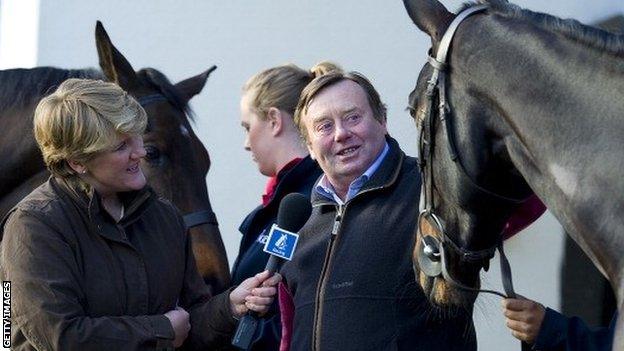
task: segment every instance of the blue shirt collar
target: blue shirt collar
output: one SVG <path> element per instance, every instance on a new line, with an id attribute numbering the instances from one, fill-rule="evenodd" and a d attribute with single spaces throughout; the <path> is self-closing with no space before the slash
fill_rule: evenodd
<path id="1" fill-rule="evenodd" d="M 325 174 L 324 173 L 316 186 L 315 191 L 319 194 L 342 205 L 358 193 L 363 186 L 373 175 L 377 170 L 385 158 L 389 151 L 389 146 L 386 140 L 383 150 L 367 170 L 360 176 L 353 180 L 349 186 L 345 201 L 342 201 L 335 191 Z"/>

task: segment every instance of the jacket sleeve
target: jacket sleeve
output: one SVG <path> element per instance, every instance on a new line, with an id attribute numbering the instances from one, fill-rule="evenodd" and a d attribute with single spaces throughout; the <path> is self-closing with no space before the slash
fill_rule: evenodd
<path id="1" fill-rule="evenodd" d="M 233 287 L 217 295 L 212 296 L 208 287 L 198 273 L 196 264 L 192 250 L 190 236 L 186 234 L 186 264 L 183 288 L 180 297 L 180 304 L 190 315 L 191 330 L 184 344 L 184 349 L 215 349 L 219 347 L 230 345 L 237 322 L 233 317 L 230 306 L 229 296 Z"/>
<path id="2" fill-rule="evenodd" d="M 614 317 L 609 327 L 590 328 L 578 317 L 568 318 L 547 307 L 544 319 L 535 343 L 532 350 L 549 351 L 610 351 L 612 346 L 616 317 Z"/>
<path id="3" fill-rule="evenodd" d="M 77 260 L 77 253 L 59 230 L 37 215 L 23 210 L 18 210 L 11 215 L 5 226 L 0 260 L 3 279 L 10 280 L 12 284 L 13 322 L 35 349 L 58 350 L 148 350 L 170 346 L 175 333 L 165 315 L 88 317 L 84 308 L 85 295 L 81 289 L 79 277 L 81 273 Z"/>

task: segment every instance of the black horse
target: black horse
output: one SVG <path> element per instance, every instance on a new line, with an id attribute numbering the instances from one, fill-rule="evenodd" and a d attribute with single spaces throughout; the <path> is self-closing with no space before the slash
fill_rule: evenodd
<path id="1" fill-rule="evenodd" d="M 4 130 L 0 135 L 0 219 L 20 200 L 49 177 L 33 135 L 32 124 L 34 109 L 41 98 L 50 93 L 63 81 L 71 77 L 101 79 L 115 82 L 137 99 L 148 113 L 148 125 L 144 137 L 147 154 L 141 165 L 149 182 L 158 193 L 169 199 L 185 214 L 191 214 L 186 219 L 192 239 L 193 248 L 199 271 L 206 282 L 218 293 L 230 285 L 229 268 L 225 251 L 216 220 L 209 199 L 205 179 L 210 166 L 210 161 L 207 151 L 195 134 L 190 124 L 191 111 L 187 102 L 202 90 L 209 75 L 216 67 L 174 85 L 160 72 L 152 68 L 146 68 L 136 72 L 122 54 L 114 47 L 102 25 L 99 21 L 96 26 L 96 41 L 101 71 L 88 69 L 70 70 L 48 67 L 41 67 L 30 69 L 13 69 L 0 71 L 0 124 Z"/>
<path id="2" fill-rule="evenodd" d="M 424 173 L 422 213 L 414 259 L 421 285 L 433 300 L 439 304 L 471 305 L 477 294 L 463 287 L 478 288 L 480 268 L 487 268 L 507 219 L 533 194 L 538 195 L 611 283 L 621 308 L 624 301 L 623 275 L 624 261 L 624 104 L 624 38 L 579 23 L 521 9 L 502 0 L 480 1 L 486 7 L 468 17 L 457 28 L 445 60 L 433 59 L 421 70 L 415 89 L 410 95 L 410 105 L 421 134 L 421 160 Z M 403 0 L 414 23 L 432 38 L 432 57 L 444 46 L 443 35 L 456 17 L 436 0 Z M 623 321 L 620 317 L 614 349 L 624 349 Z"/>

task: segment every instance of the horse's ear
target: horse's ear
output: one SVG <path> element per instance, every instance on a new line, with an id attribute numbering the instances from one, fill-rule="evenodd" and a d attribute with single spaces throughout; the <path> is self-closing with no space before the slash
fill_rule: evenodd
<path id="1" fill-rule="evenodd" d="M 403 0 L 408 14 L 417 27 L 429 35 L 434 43 L 439 42 L 454 17 L 438 0 Z"/>
<path id="2" fill-rule="evenodd" d="M 183 98 L 188 102 L 191 98 L 198 94 L 203 88 L 209 76 L 218 66 L 214 65 L 202 73 L 182 81 L 178 82 L 175 86 L 178 90 Z"/>
<path id="3" fill-rule="evenodd" d="M 123 55 L 115 48 L 101 22 L 97 21 L 95 33 L 96 43 L 100 66 L 105 76 L 108 80 L 116 83 L 126 91 L 133 91 L 138 85 L 138 80 L 135 71 Z"/>

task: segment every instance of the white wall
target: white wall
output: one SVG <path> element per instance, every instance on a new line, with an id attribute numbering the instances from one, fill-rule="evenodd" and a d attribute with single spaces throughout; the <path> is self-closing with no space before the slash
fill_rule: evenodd
<path id="1" fill-rule="evenodd" d="M 15 67 L 35 67 L 37 60 L 37 40 L 39 16 L 39 0 L 6 0 L 0 3 L 0 69 Z"/>
<path id="2" fill-rule="evenodd" d="M 100 1 L 57 0 L 40 2 L 38 64 L 76 68 L 97 65 L 94 32 L 95 20 L 102 20 L 113 42 L 136 68 L 150 66 L 161 70 L 175 82 L 194 75 L 214 64 L 219 66 L 210 79 L 203 93 L 191 102 L 198 116 L 195 129 L 211 154 L 212 167 L 207 180 L 210 193 L 231 262 L 237 253 L 239 238 L 237 228 L 244 215 L 258 204 L 265 180 L 258 172 L 248 153 L 243 150 L 243 131 L 239 124 L 238 100 L 241 86 L 249 76 L 265 68 L 287 62 L 309 67 L 321 60 L 334 60 L 350 70 L 358 70 L 370 78 L 389 107 L 389 131 L 410 155 L 416 155 L 415 127 L 404 109 L 429 45 L 428 37 L 416 29 L 406 14 L 401 1 L 359 0 L 332 1 L 328 0 L 301 1 L 285 0 L 259 1 L 184 1 L 118 0 Z M 547 215 L 531 228 L 509 242 L 508 249 L 518 292 L 558 308 L 558 281 L 562 234 L 554 219 Z M 517 0 L 518 5 L 590 23 L 624 11 L 622 0 L 568 1 Z M 505 329 L 500 312 L 498 297 L 479 297 L 475 314 L 481 351 L 518 349 L 519 345 Z M 494 262 L 485 279 L 484 286 L 500 288 L 497 266 Z M 445 1 L 449 9 L 456 9 L 462 1 Z"/>

